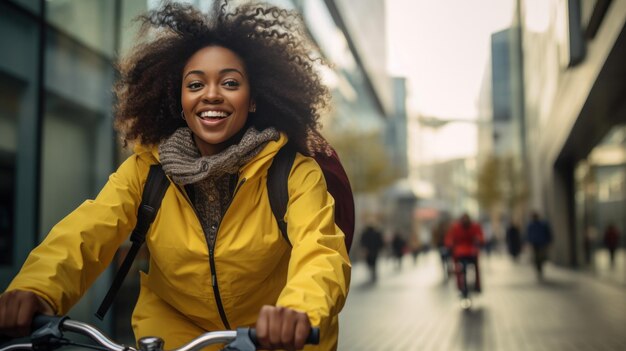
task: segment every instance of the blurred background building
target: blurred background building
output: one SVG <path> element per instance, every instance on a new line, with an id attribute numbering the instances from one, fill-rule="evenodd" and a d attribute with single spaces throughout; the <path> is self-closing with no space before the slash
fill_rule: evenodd
<path id="1" fill-rule="evenodd" d="M 93 198 L 116 166 L 116 141 L 111 122 L 113 101 L 111 90 L 115 75 L 113 65 L 121 38 L 120 1 L 53 1 L 21 0 L 0 2 L 0 144 L 0 227 L 0 255 L 3 259 L 0 269 L 0 279 L 4 288 L 24 261 L 28 253 L 46 234 L 52 226 L 87 198 Z M 90 320 L 96 305 L 109 285 L 109 273 L 103 275 L 75 309 L 77 317 Z"/>
<path id="2" fill-rule="evenodd" d="M 626 58 L 626 1 L 560 1 L 522 0 L 519 7 L 522 30 L 524 62 L 525 128 L 525 144 L 528 156 L 527 172 L 531 185 L 530 208 L 537 209 L 552 220 L 556 238 L 552 259 L 564 265 L 588 267 L 601 276 L 626 282 L 625 261 L 616 270 L 609 270 L 606 250 L 602 250 L 602 236 L 607 225 L 613 221 L 622 233 L 626 227 L 626 166 L 624 135 L 624 124 L 626 120 Z"/>
<path id="3" fill-rule="evenodd" d="M 337 151 L 348 174 L 355 194 L 356 220 L 356 243 L 364 223 L 373 222 L 382 225 L 385 220 L 382 214 L 387 206 L 380 198 L 380 191 L 399 177 L 407 163 L 406 150 L 406 111 L 403 98 L 398 96 L 405 93 L 402 78 L 392 79 L 387 72 L 386 37 L 386 13 L 384 0 L 374 0 L 360 1 L 358 7 L 348 0 L 294 0 L 295 6 L 302 14 L 312 36 L 319 46 L 324 56 L 334 64 L 334 70 L 327 74 L 327 84 L 331 87 L 334 101 L 332 111 L 323 119 L 323 132 Z M 357 247 L 351 254 L 358 258 L 359 252 Z"/>
<path id="4" fill-rule="evenodd" d="M 418 155 L 410 165 L 410 177 L 415 178 L 419 209 L 444 210 L 456 216 L 463 210 L 489 224 L 494 235 L 502 237 L 504 228 L 510 221 L 525 226 L 531 211 L 537 211 L 552 224 L 555 237 L 551 258 L 560 265 L 582 268 L 603 279 L 626 284 L 626 262 L 618 257 L 616 266 L 611 268 L 603 239 L 607 226 L 613 222 L 622 234 L 626 226 L 624 140 L 625 97 L 624 38 L 626 9 L 623 1 L 551 0 L 521 0 L 513 2 L 510 25 L 492 33 L 490 62 L 484 73 L 476 104 L 477 112 L 474 119 L 447 115 L 419 114 L 417 118 L 409 118 L 409 127 L 417 130 L 415 141 L 409 143 L 409 153 Z M 437 140 L 443 138 L 445 129 L 461 123 L 470 134 L 472 124 L 476 130 L 476 153 L 462 158 L 438 157 L 436 150 L 446 147 Z M 459 136 L 453 143 L 468 143 Z"/>

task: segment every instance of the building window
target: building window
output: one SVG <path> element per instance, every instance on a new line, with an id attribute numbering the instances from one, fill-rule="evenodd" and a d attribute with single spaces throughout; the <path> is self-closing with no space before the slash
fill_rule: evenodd
<path id="1" fill-rule="evenodd" d="M 32 189 L 36 177 L 33 173 L 32 165 L 36 163 L 35 156 L 37 111 L 39 86 L 38 77 L 38 59 L 37 50 L 39 42 L 39 33 L 37 21 L 22 8 L 9 3 L 0 3 L 0 67 L 0 268 L 7 268 L 9 273 L 13 265 L 20 264 L 27 251 L 32 248 L 32 242 L 28 239 L 33 230 L 19 225 L 18 222 L 31 227 L 33 221 L 18 212 L 18 208 L 26 209 L 22 212 L 28 212 L 33 209 L 35 200 L 27 193 L 17 194 L 22 189 Z M 14 234 L 18 231 L 23 234 L 19 238 Z M 18 178 L 18 172 L 23 173 Z"/>

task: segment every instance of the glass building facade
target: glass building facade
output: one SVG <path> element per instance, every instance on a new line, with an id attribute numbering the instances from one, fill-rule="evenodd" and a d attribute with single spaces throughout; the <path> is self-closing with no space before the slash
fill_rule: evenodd
<path id="1" fill-rule="evenodd" d="M 58 221 L 87 199 L 94 198 L 123 157 L 112 126 L 114 99 L 112 89 L 116 74 L 114 64 L 118 56 L 127 52 L 134 42 L 136 30 L 133 18 L 161 2 L 152 0 L 8 0 L 0 2 L 0 279 L 3 291 L 31 251 Z M 377 98 L 364 86 L 366 72 L 358 66 L 337 65 L 337 71 L 331 73 L 340 82 L 332 87 L 334 96 L 333 125 L 352 129 L 357 124 L 365 129 L 382 127 L 383 116 L 376 107 Z M 131 342 L 130 315 L 137 292 L 137 275 L 131 272 L 125 282 L 116 304 L 103 323 L 92 317 L 110 284 L 115 269 L 111 268 L 102 275 L 70 313 L 72 318 L 93 323 L 120 341 Z M 308 26 L 318 26 L 318 32 L 338 30 L 329 16 L 326 22 L 307 21 Z M 303 3 L 284 0 L 275 3 L 303 11 Z M 212 0 L 185 1 L 206 10 Z M 134 270 L 145 268 L 145 256 L 136 260 Z M 347 63 L 354 62 L 350 50 L 342 52 Z M 317 36 L 321 48 L 328 47 L 322 36 Z M 324 52 L 333 61 L 333 53 Z"/>
<path id="2" fill-rule="evenodd" d="M 619 124 L 612 127 L 604 137 L 592 150 L 587 157 L 577 163 L 575 174 L 576 232 L 580 234 L 582 263 L 599 277 L 626 284 L 626 256 L 624 252 L 625 243 L 622 228 L 626 228 L 626 161 L 626 124 Z M 618 230 L 617 247 L 612 259 L 607 245 L 610 240 L 610 234 L 608 229 L 611 224 Z"/>
<path id="3" fill-rule="evenodd" d="M 31 249 L 43 239 L 52 226 L 86 199 L 94 197 L 115 167 L 115 140 L 111 122 L 113 101 L 111 90 L 115 75 L 113 65 L 119 34 L 115 24 L 116 12 L 121 4 L 114 1 L 22 1 L 0 2 L 0 137 L 0 201 L 1 257 L 0 278 L 5 288 L 18 270 Z M 105 273 L 71 313 L 75 318 L 91 321 L 92 312 L 102 295 L 103 288 L 108 286 L 109 274 Z M 110 319 L 99 325 L 109 330 Z"/>
<path id="4" fill-rule="evenodd" d="M 626 181 L 624 168 L 625 162 L 624 126 L 626 122 L 626 80 L 622 79 L 626 73 L 626 2 L 522 0 L 521 5 L 524 55 L 525 141 L 530 181 L 530 206 L 550 220 L 555 234 L 550 256 L 555 263 L 581 268 L 604 280 L 624 286 L 626 280 L 625 237 L 626 223 L 624 182 Z M 611 265 L 603 238 L 608 224 L 613 224 L 619 232 L 615 262 Z"/>

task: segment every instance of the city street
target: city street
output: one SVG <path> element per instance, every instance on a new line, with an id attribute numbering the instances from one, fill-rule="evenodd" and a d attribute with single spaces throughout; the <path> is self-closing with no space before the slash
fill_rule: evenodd
<path id="1" fill-rule="evenodd" d="M 349 298 L 341 316 L 339 350 L 505 350 L 509 351 L 526 350 L 530 351 L 569 350 L 626 350 L 626 291 L 622 288 L 591 277 L 584 273 L 569 271 L 547 263 L 544 282 L 537 281 L 527 256 L 515 265 L 504 255 L 481 256 L 481 271 L 484 291 L 478 296 L 474 295 L 474 303 L 471 309 L 463 311 L 452 279 L 443 283 L 439 257 L 432 251 L 419 257 L 416 266 L 407 255 L 401 271 L 396 271 L 391 260 L 381 259 L 379 269 L 379 281 L 375 284 L 368 284 L 368 272 L 363 262 L 353 263 L 353 278 Z"/>

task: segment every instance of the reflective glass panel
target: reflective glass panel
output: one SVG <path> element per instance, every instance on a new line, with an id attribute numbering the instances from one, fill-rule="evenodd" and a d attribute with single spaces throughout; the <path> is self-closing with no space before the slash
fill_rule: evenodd
<path id="1" fill-rule="evenodd" d="M 116 1 L 106 0 L 46 0 L 46 19 L 49 23 L 77 41 L 110 57 L 113 56 L 115 49 L 114 31 L 115 17 L 115 7 Z"/>
<path id="2" fill-rule="evenodd" d="M 113 153 L 114 136 L 112 126 L 112 89 L 114 73 L 111 60 L 100 51 L 76 41 L 73 37 L 62 31 L 51 30 L 46 34 L 44 76 L 44 107 L 41 148 L 40 215 L 40 234 L 44 237 L 55 224 L 87 199 L 93 199 L 105 183 L 110 173 L 114 170 Z M 92 306 L 101 300 L 110 283 L 109 278 L 105 272 L 70 311 L 73 318 L 94 323 L 108 331 L 108 327 L 100 323 L 93 315 L 97 306 Z M 111 26 L 105 29 L 111 34 L 115 29 Z"/>
<path id="3" fill-rule="evenodd" d="M 28 238 L 34 228 L 21 227 L 21 241 L 17 243 L 18 217 L 22 218 L 21 223 L 33 223 L 28 210 L 35 206 L 31 194 L 22 193 L 18 195 L 20 189 L 33 189 L 33 168 L 21 167 L 28 172 L 18 181 L 18 170 L 21 166 L 34 164 L 33 149 L 36 144 L 30 137 L 36 135 L 33 123 L 36 119 L 38 98 L 37 70 L 38 22 L 7 3 L 0 3 L 0 66 L 0 268 L 9 267 L 15 264 L 20 264 L 25 255 L 32 245 Z M 5 277 L 3 271 L 2 282 L 7 284 L 10 273 Z M 20 215 L 17 208 L 21 206 L 27 209 Z"/>
<path id="4" fill-rule="evenodd" d="M 626 225 L 626 126 L 618 125 L 613 127 L 601 142 L 594 147 L 587 159 L 579 163 L 576 174 L 576 198 L 578 222 L 578 231 L 585 264 L 592 268 L 598 276 L 626 284 L 626 243 L 624 232 Z"/>
<path id="5" fill-rule="evenodd" d="M 40 10 L 41 4 L 41 0 L 8 0 L 36 14 L 40 14 L 41 12 L 41 8 Z"/>

